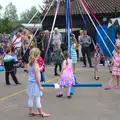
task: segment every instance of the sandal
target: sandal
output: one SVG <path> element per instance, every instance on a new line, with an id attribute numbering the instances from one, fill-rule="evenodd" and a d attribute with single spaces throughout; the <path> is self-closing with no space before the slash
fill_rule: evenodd
<path id="1" fill-rule="evenodd" d="M 73 97 L 70 95 L 66 97 L 70 98 L 69 99 Z"/>
<path id="2" fill-rule="evenodd" d="M 55 96 L 57 97 L 63 97 L 63 94 L 59 94 L 57 95 Z"/>
<path id="3" fill-rule="evenodd" d="M 112 86 L 111 85 L 107 85 L 105 88 L 105 90 L 108 90 L 112 88 Z"/>
<path id="4" fill-rule="evenodd" d="M 119 85 L 115 85 L 114 88 L 115 89 L 119 89 L 120 87 Z"/>
<path id="5" fill-rule="evenodd" d="M 35 113 L 29 113 L 30 118 L 31 117 L 35 116 Z"/>
<path id="6" fill-rule="evenodd" d="M 41 113 L 43 114 L 40 114 L 40 116 L 45 117 L 50 117 L 50 114 L 45 113 Z"/>

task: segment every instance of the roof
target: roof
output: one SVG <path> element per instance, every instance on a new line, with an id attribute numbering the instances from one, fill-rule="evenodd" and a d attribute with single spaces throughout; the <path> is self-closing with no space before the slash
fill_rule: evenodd
<path id="1" fill-rule="evenodd" d="M 82 1 L 86 1 L 87 4 L 92 11 L 93 12 L 96 14 L 99 14 L 108 13 L 106 14 L 111 13 L 115 13 L 115 11 L 119 13 L 120 13 L 120 1 L 118 0 L 84 0 Z M 72 15 L 77 15 L 81 14 L 81 12 L 85 14 L 86 14 L 86 13 L 83 8 L 81 4 L 80 0 L 71 0 L 71 11 Z M 65 15 L 65 6 L 63 5 L 61 5 L 59 9 L 58 15 Z M 47 16 L 53 16 L 55 13 L 55 8 L 51 8 L 51 9 L 48 14 Z"/>
<path id="2" fill-rule="evenodd" d="M 19 30 L 20 29 L 24 29 L 24 28 L 28 30 L 33 29 L 37 29 L 39 26 L 40 31 L 42 28 L 42 24 L 21 24 L 19 25 L 10 32 L 10 34 L 15 32 Z"/>
<path id="3" fill-rule="evenodd" d="M 21 25 L 28 29 L 34 29 L 32 28 L 37 29 L 39 26 L 40 30 L 42 28 L 42 24 L 23 24 Z"/>

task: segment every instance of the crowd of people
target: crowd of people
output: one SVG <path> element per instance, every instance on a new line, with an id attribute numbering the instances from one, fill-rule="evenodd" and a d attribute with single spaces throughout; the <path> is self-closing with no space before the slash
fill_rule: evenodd
<path id="1" fill-rule="evenodd" d="M 81 30 L 77 40 L 75 36 L 71 31 L 70 36 L 70 41 L 71 45 L 70 54 L 67 50 L 67 46 L 65 49 L 62 49 L 62 36 L 58 29 L 59 28 L 55 28 L 53 34 L 52 32 L 52 37 L 50 41 L 50 32 L 47 30 L 41 33 L 35 38 L 33 38 L 33 34 L 27 30 L 21 30 L 17 33 L 14 35 L 13 40 L 11 46 L 7 47 L 4 54 L 4 58 L 5 76 L 6 84 L 9 85 L 11 84 L 9 80 L 9 73 L 13 79 L 14 83 L 18 85 L 20 84 L 16 77 L 17 69 L 18 66 L 22 68 L 24 64 L 24 71 L 28 73 L 28 84 L 27 91 L 28 99 L 29 115 L 31 116 L 40 115 L 43 117 L 47 117 L 51 116 L 48 114 L 43 111 L 41 103 L 40 98 L 43 94 L 43 92 L 42 94 L 43 88 L 41 84 L 43 82 L 45 82 L 44 74 L 45 70 L 45 66 L 46 64 L 50 65 L 52 61 L 54 64 L 54 74 L 55 76 L 59 76 L 59 80 L 58 83 L 60 87 L 58 93 L 56 97 L 61 97 L 63 96 L 62 89 L 63 87 L 67 87 L 68 91 L 67 97 L 70 99 L 72 97 L 70 93 L 70 87 L 76 83 L 74 76 L 76 72 L 76 66 L 78 59 L 77 49 L 79 49 L 79 57 L 83 57 L 83 67 L 87 67 L 86 57 L 87 57 L 89 65 L 90 68 L 94 68 L 94 77 L 97 81 L 99 78 L 98 74 L 99 66 L 99 65 L 101 58 L 104 59 L 103 55 L 101 55 L 101 51 L 98 44 L 94 45 L 94 49 L 93 62 L 91 59 L 90 46 L 93 42 L 90 36 L 89 37 L 86 30 Z M 109 67 L 113 66 L 112 73 L 112 77 L 109 83 L 106 87 L 105 89 L 111 89 L 112 87 L 111 85 L 116 76 L 117 80 L 117 85 L 113 88 L 120 88 L 120 34 L 118 31 L 115 50 L 113 53 L 113 60 L 111 57 L 111 63 L 110 61 Z M 36 97 L 36 106 L 39 112 L 35 113 L 34 113 L 32 109 L 33 107 L 33 98 Z M 59 65 L 59 73 L 57 69 Z M 36 42 L 37 40 L 37 45 L 35 44 Z"/>

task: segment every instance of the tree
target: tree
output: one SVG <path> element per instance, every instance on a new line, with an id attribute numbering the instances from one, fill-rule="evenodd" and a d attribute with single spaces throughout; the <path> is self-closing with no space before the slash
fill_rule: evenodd
<path id="1" fill-rule="evenodd" d="M 13 28 L 13 23 L 7 18 L 3 19 L 1 19 L 0 22 L 0 33 L 7 32 L 5 33 L 9 33 Z"/>
<path id="2" fill-rule="evenodd" d="M 2 6 L 0 4 L 0 12 L 2 10 Z M 0 19 L 1 17 L 1 12 L 0 14 Z"/>
<path id="3" fill-rule="evenodd" d="M 18 18 L 16 6 L 11 3 L 13 2 L 10 2 L 5 8 L 4 18 L 7 18 L 11 21 L 18 21 Z"/>
<path id="4" fill-rule="evenodd" d="M 34 6 L 32 7 L 31 8 L 31 9 L 24 12 L 22 12 L 20 16 L 21 16 L 21 22 L 24 23 L 22 22 L 27 23 L 29 22 L 29 21 L 34 15 L 37 11 L 36 7 Z M 33 21 L 30 22 L 32 23 L 36 22 L 39 18 L 39 14 L 37 14 L 33 20 Z"/>

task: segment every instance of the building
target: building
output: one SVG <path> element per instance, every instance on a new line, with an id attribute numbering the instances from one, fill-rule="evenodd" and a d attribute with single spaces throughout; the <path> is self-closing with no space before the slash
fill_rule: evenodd
<path id="1" fill-rule="evenodd" d="M 96 17 L 97 17 L 101 24 L 108 24 L 108 22 L 110 19 L 111 18 L 118 17 L 120 13 L 120 4 L 119 0 L 84 0 L 82 1 L 86 1 L 87 5 L 88 5 L 89 9 L 90 12 L 94 12 Z M 89 32 L 89 33 L 95 40 L 95 30 L 87 15 L 82 6 L 80 2 L 80 0 L 71 0 L 71 6 L 72 22 L 72 27 L 75 28 L 79 28 L 86 29 L 86 27 L 87 25 L 87 28 Z M 66 27 L 65 18 L 65 5 L 61 5 L 58 12 L 58 16 L 57 17 L 55 26 L 61 29 L 64 29 Z M 47 16 L 43 23 L 43 29 L 48 29 L 50 30 L 52 26 L 53 21 L 56 8 L 56 5 L 55 7 L 53 6 L 50 11 L 49 11 Z M 86 22 L 86 26 L 85 26 L 84 22 L 83 22 L 81 14 L 84 15 L 85 19 Z"/>
<path id="2" fill-rule="evenodd" d="M 107 28 L 109 21 L 110 23 L 111 18 L 115 18 L 119 17 L 120 13 L 120 1 L 118 0 L 82 0 L 86 4 L 88 9 L 89 9 L 89 12 L 94 14 L 101 24 L 102 25 L 104 26 L 104 29 L 106 29 L 106 32 L 108 28 Z M 99 39 L 100 46 L 103 51 L 106 51 L 105 54 L 106 55 L 108 55 L 108 53 L 95 29 L 91 22 L 82 5 L 80 1 L 80 0 L 71 0 L 71 8 L 72 20 L 72 24 L 73 30 L 75 29 L 74 33 L 75 33 L 77 39 L 78 37 L 80 28 L 81 29 L 86 29 L 88 30 L 88 34 L 93 38 L 94 42 L 98 41 Z M 55 27 L 58 27 L 60 29 L 65 29 L 66 27 L 65 9 L 65 4 L 61 5 L 60 6 L 57 17 Z M 52 25 L 56 9 L 56 5 L 54 5 L 48 13 L 48 14 L 46 18 L 43 23 L 43 29 L 46 29 L 51 30 Z M 98 23 L 97 23 L 93 17 L 92 17 L 97 27 L 100 31 L 104 40 L 105 40 L 106 44 L 110 43 L 109 42 L 109 40 L 107 38 L 103 33 L 99 27 Z M 82 18 L 82 14 L 83 15 L 85 19 L 86 25 L 84 23 Z M 115 40 L 115 35 L 110 38 Z M 111 51 L 113 50 L 113 47 L 112 46 Z M 116 28 L 117 29 L 118 29 L 117 25 Z"/>

